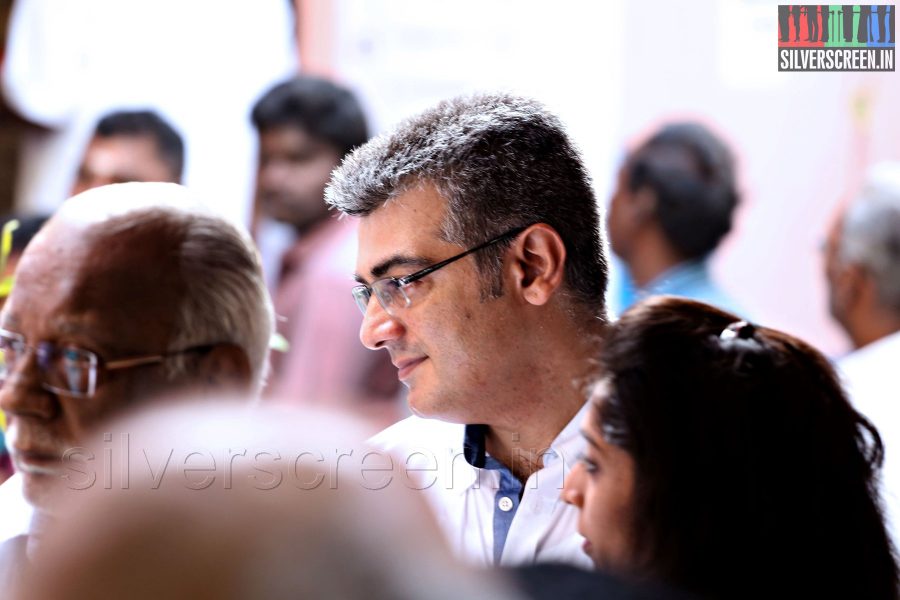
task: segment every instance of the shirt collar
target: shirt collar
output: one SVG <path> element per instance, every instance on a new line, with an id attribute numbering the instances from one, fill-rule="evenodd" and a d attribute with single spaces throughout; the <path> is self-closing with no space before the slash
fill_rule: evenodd
<path id="1" fill-rule="evenodd" d="M 708 267 L 705 260 L 693 260 L 680 263 L 672 267 L 655 278 L 639 291 L 642 295 L 653 295 L 663 293 L 676 293 L 680 290 L 689 289 L 697 284 L 709 279 Z"/>
<path id="2" fill-rule="evenodd" d="M 590 402 L 586 402 L 557 436 L 551 444 L 550 451 L 545 457 L 545 467 L 551 462 L 561 458 L 568 471 L 577 460 L 578 456 L 583 449 L 584 441 L 581 435 L 581 425 L 590 407 Z"/>
<path id="3" fill-rule="evenodd" d="M 464 426 L 463 453 L 467 463 L 477 468 L 485 468 L 486 456 L 486 448 L 485 440 L 487 429 L 487 425 L 479 424 L 472 424 Z"/>
<path id="4" fill-rule="evenodd" d="M 554 439 L 549 448 L 544 455 L 544 468 L 548 467 L 554 462 L 561 458 L 567 471 L 574 464 L 582 448 L 582 438 L 580 434 L 580 427 L 590 403 L 586 402 Z M 485 469 L 487 455 L 485 445 L 485 438 L 488 426 L 483 424 L 470 424 L 465 426 L 463 438 L 463 452 L 466 463 L 475 469 Z M 461 487 L 468 488 L 477 481 L 477 476 L 468 485 Z"/>

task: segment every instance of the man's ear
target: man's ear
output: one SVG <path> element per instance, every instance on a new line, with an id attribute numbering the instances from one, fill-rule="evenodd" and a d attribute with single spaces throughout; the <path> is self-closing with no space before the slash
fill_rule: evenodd
<path id="1" fill-rule="evenodd" d="M 536 306 L 545 304 L 562 284 L 564 277 L 566 254 L 565 244 L 556 230 L 545 224 L 539 223 L 529 227 L 518 237 L 513 245 L 512 275 L 519 295 L 529 303 Z"/>
<path id="2" fill-rule="evenodd" d="M 238 390 L 249 389 L 251 380 L 251 367 L 245 351 L 237 345 L 228 343 L 222 343 L 215 346 L 201 358 L 197 366 L 198 370 L 197 378 L 206 388 L 228 390 Z"/>
<path id="3" fill-rule="evenodd" d="M 847 285 L 853 295 L 852 298 L 856 303 L 866 308 L 867 310 L 880 305 L 880 301 L 878 295 L 878 282 L 869 269 L 862 265 L 858 264 L 853 264 L 848 266 L 848 283 Z"/>
<path id="4" fill-rule="evenodd" d="M 655 191 L 645 185 L 632 193 L 631 201 L 632 205 L 631 208 L 633 217 L 637 223 L 643 224 L 655 218 L 657 203 L 657 197 Z"/>

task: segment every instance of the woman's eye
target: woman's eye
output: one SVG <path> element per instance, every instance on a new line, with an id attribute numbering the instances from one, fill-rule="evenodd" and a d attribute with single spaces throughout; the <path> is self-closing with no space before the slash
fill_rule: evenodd
<path id="1" fill-rule="evenodd" d="M 577 459 L 580 462 L 584 465 L 587 472 L 590 473 L 594 473 L 598 471 L 599 467 L 596 463 L 587 456 L 587 454 L 582 452 L 578 454 Z"/>

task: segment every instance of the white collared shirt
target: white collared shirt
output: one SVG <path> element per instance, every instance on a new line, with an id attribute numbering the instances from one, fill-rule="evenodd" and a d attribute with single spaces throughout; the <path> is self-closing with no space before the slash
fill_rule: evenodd
<path id="1" fill-rule="evenodd" d="M 501 476 L 497 470 L 475 468 L 465 460 L 463 446 L 465 426 L 412 416 L 394 425 L 369 440 L 372 445 L 393 455 L 421 485 L 452 550 L 465 561 L 480 566 L 494 566 L 493 516 L 495 510 L 501 510 L 496 495 Z M 509 530 L 500 561 L 503 566 L 526 565 L 541 562 L 561 562 L 592 569 L 592 563 L 582 549 L 584 539 L 577 531 L 578 509 L 560 499 L 564 477 L 574 464 L 585 443 L 578 430 L 587 408 L 586 404 L 557 436 L 544 456 L 544 467 L 531 475 L 524 485 L 524 492 Z"/>
<path id="2" fill-rule="evenodd" d="M 876 426 L 884 444 L 885 456 L 881 477 L 881 492 L 885 507 L 886 524 L 895 544 L 900 543 L 900 380 L 896 372 L 900 359 L 900 331 L 874 342 L 850 354 L 837 363 L 853 406 Z"/>

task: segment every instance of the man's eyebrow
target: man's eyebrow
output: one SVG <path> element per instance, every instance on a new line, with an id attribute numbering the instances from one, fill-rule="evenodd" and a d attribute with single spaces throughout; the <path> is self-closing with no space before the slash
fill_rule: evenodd
<path id="1" fill-rule="evenodd" d="M 378 279 L 382 277 L 393 268 L 400 266 L 416 267 L 423 268 L 433 263 L 427 258 L 419 256 L 401 255 L 397 254 L 390 257 L 384 260 L 372 267 L 371 272 L 373 279 Z M 358 274 L 354 274 L 354 278 L 358 283 L 367 284 L 366 278 Z"/>
<path id="2" fill-rule="evenodd" d="M 79 340 L 87 346 L 86 348 L 103 354 L 109 353 L 126 352 L 126 353 L 132 349 L 125 347 L 120 347 L 116 342 L 116 336 L 108 337 L 109 333 L 105 329 L 102 330 L 83 322 L 67 320 L 60 320 L 53 323 L 53 331 L 56 336 L 71 336 L 75 338 L 74 342 L 79 345 Z"/>
<path id="3" fill-rule="evenodd" d="M 82 324 L 70 321 L 60 321 L 55 325 L 55 329 L 62 335 L 79 335 L 87 333 L 93 333 L 89 328 Z"/>

